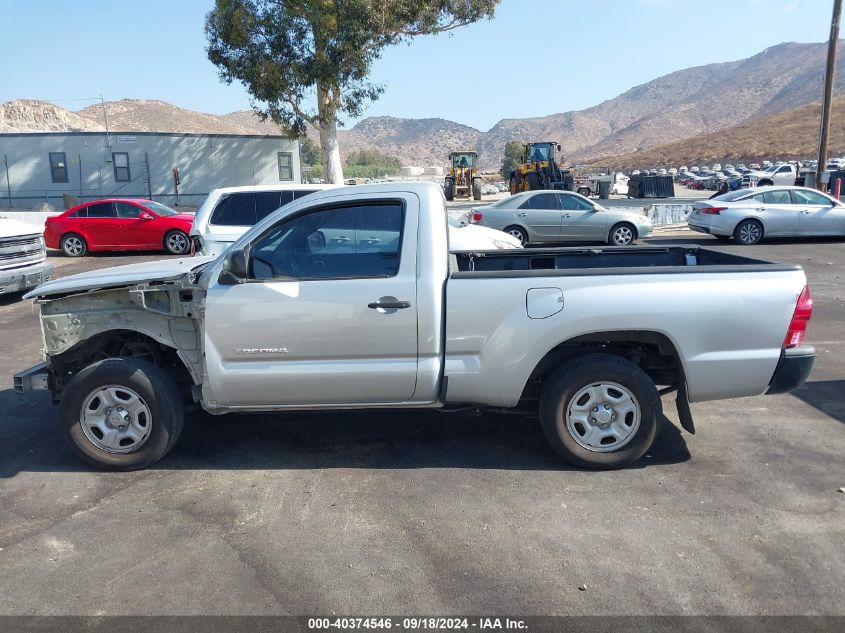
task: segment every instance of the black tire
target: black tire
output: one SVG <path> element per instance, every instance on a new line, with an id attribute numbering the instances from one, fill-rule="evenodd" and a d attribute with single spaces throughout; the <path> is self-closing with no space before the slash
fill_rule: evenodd
<path id="1" fill-rule="evenodd" d="M 745 219 L 738 223 L 733 234 L 734 240 L 738 243 L 744 245 L 753 245 L 757 244 L 763 239 L 764 231 L 764 227 L 759 221 L 752 219 Z"/>
<path id="2" fill-rule="evenodd" d="M 472 196 L 475 201 L 479 201 L 482 199 L 481 180 L 479 179 L 474 179 L 472 182 Z"/>
<path id="3" fill-rule="evenodd" d="M 62 434 L 76 453 L 85 461 L 103 470 L 126 471 L 142 469 L 154 464 L 171 450 L 181 434 L 184 421 L 184 411 L 183 400 L 175 383 L 163 370 L 144 360 L 135 358 L 110 358 L 91 364 L 75 375 L 68 384 L 61 402 L 59 423 Z M 145 423 L 151 426 L 146 438 L 136 451 L 114 453 L 96 445 L 86 435 L 81 422 L 83 407 L 93 392 L 104 386 L 124 387 L 132 390 L 142 399 L 149 412 L 149 419 L 144 418 Z"/>
<path id="4" fill-rule="evenodd" d="M 577 193 L 583 196 L 588 197 L 590 196 L 590 189 L 587 187 L 580 187 L 577 189 Z"/>
<path id="5" fill-rule="evenodd" d="M 620 222 L 612 227 L 608 235 L 608 244 L 616 246 L 626 246 L 633 245 L 637 238 L 637 231 L 633 224 L 625 222 Z"/>
<path id="6" fill-rule="evenodd" d="M 518 181 L 516 175 L 512 174 L 509 181 L 509 191 L 511 195 L 513 195 L 519 192 L 518 187 Z"/>
<path id="7" fill-rule="evenodd" d="M 171 230 L 166 233 L 163 241 L 164 249 L 167 253 L 174 255 L 183 255 L 189 252 L 190 248 L 190 240 L 188 236 L 185 232 L 178 230 Z"/>
<path id="8" fill-rule="evenodd" d="M 609 354 L 588 354 L 569 361 L 545 381 L 540 400 L 540 416 L 542 429 L 552 448 L 567 461 L 576 466 L 591 469 L 612 469 L 624 467 L 636 461 L 648 451 L 657 437 L 662 408 L 659 394 L 653 382 L 641 368 L 624 358 Z M 639 425 L 626 442 L 617 449 L 605 452 L 588 449 L 576 440 L 578 422 L 572 425 L 574 430 L 570 431 L 567 422 L 567 408 L 576 404 L 570 401 L 585 388 L 603 382 L 621 386 L 629 392 L 639 407 L 640 416 Z"/>
<path id="9" fill-rule="evenodd" d="M 515 225 L 505 227 L 504 232 L 518 238 L 523 246 L 527 245 L 528 241 L 528 235 L 524 229 Z"/>
<path id="10" fill-rule="evenodd" d="M 68 233 L 63 235 L 60 241 L 60 248 L 65 256 L 72 257 L 81 257 L 86 255 L 88 251 L 88 246 L 86 240 L 80 235 L 76 233 Z"/>
<path id="11" fill-rule="evenodd" d="M 542 183 L 539 174 L 535 172 L 530 172 L 525 175 L 524 186 L 524 190 L 537 190 L 542 189 Z"/>
<path id="12" fill-rule="evenodd" d="M 444 193 L 447 201 L 453 201 L 455 196 L 455 186 L 454 181 L 447 179 L 444 186 Z"/>
<path id="13" fill-rule="evenodd" d="M 770 180 L 767 179 L 759 181 L 758 182 L 756 186 L 759 187 L 768 186 L 772 186 L 773 184 L 774 183 Z"/>

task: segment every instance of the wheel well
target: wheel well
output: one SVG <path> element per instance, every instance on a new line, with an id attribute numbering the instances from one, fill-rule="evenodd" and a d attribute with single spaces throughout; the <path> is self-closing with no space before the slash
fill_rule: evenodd
<path id="1" fill-rule="evenodd" d="M 130 330 L 111 330 L 93 336 L 79 343 L 62 354 L 50 357 L 53 395 L 56 401 L 60 400 L 64 388 L 74 375 L 92 363 L 108 358 L 125 357 L 142 358 L 165 370 L 190 402 L 192 381 L 190 372 L 174 348 L 165 345 L 144 334 Z"/>
<path id="2" fill-rule="evenodd" d="M 638 236 L 638 231 L 636 225 L 628 221 L 621 221 L 614 223 L 611 228 L 608 235 L 612 234 L 615 229 L 620 226 L 625 225 L 629 226 L 632 230 L 635 240 Z"/>
<path id="3" fill-rule="evenodd" d="M 602 352 L 623 357 L 637 365 L 659 386 L 677 387 L 682 381 L 683 369 L 676 347 L 665 334 L 651 331 L 611 331 L 593 333 L 579 336 L 563 342 L 552 349 L 541 359 L 530 376 L 523 390 L 521 401 L 538 399 L 543 381 L 569 360 L 585 354 Z"/>

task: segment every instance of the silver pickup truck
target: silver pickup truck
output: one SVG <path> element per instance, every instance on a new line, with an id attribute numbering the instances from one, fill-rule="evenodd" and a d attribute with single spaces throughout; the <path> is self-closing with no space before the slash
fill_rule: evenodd
<path id="1" fill-rule="evenodd" d="M 814 350 L 802 344 L 812 306 L 803 269 L 698 248 L 676 247 L 573 248 L 449 253 L 446 203 L 439 185 L 410 182 L 334 189 L 312 194 L 266 217 L 217 258 L 189 258 L 111 268 L 52 281 L 29 293 L 40 307 L 46 362 L 15 376 L 16 390 L 49 389 L 60 408 L 60 430 L 80 456 L 99 467 L 118 470 L 144 468 L 164 456 L 179 438 L 187 405 L 197 403 L 211 413 L 307 409 L 438 408 L 444 411 L 510 410 L 538 416 L 551 446 L 570 463 L 589 468 L 617 468 L 638 460 L 654 442 L 662 414 L 661 395 L 676 391 L 681 426 L 694 433 L 689 402 L 785 392 L 802 384 L 813 364 Z"/>

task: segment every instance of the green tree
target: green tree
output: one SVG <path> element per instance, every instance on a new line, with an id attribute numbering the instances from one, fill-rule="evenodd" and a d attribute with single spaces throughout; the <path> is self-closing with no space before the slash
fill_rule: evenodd
<path id="1" fill-rule="evenodd" d="M 305 165 L 314 167 L 312 166 L 321 165 L 320 150 L 316 143 L 307 136 L 303 136 L 300 140 L 300 152 L 301 162 Z"/>
<path id="2" fill-rule="evenodd" d="M 371 66 L 385 48 L 417 36 L 446 32 L 493 16 L 498 0 L 215 0 L 215 6 L 206 17 L 207 54 L 227 83 L 237 80 L 243 83 L 251 97 L 254 109 L 282 126 L 293 137 L 302 137 L 308 124 L 319 131 L 322 162 L 328 182 L 339 183 L 343 178 L 337 135 L 338 115 L 359 117 L 368 102 L 378 98 L 384 88 L 367 81 Z M 308 105 L 315 99 L 316 107 Z"/>
<path id="3" fill-rule="evenodd" d="M 346 170 L 350 176 L 359 177 L 377 178 L 386 175 L 396 175 L 399 171 L 401 167 L 401 161 L 397 158 L 385 155 L 374 149 L 365 149 L 357 152 L 353 152 L 348 155 L 345 162 Z"/>
<path id="4" fill-rule="evenodd" d="M 505 178 L 509 178 L 510 174 L 517 168 L 521 159 L 522 151 L 522 144 L 518 141 L 508 141 L 505 145 L 503 162 L 500 171 L 501 175 Z"/>

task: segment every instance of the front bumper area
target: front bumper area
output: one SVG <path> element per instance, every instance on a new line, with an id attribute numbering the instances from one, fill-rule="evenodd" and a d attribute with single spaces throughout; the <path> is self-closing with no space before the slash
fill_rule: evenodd
<path id="1" fill-rule="evenodd" d="M 38 264 L 10 270 L 0 271 L 0 295 L 26 290 L 37 286 L 51 279 L 53 274 L 54 266 L 50 263 L 45 261 Z"/>
<path id="2" fill-rule="evenodd" d="M 45 363 L 41 363 L 16 374 L 13 379 L 14 391 L 19 394 L 23 394 L 32 391 L 49 390 L 49 380 L 50 376 Z"/>
<path id="3" fill-rule="evenodd" d="M 777 394 L 790 392 L 799 387 L 805 382 L 812 369 L 816 356 L 814 346 L 802 346 L 796 348 L 784 350 L 772 377 L 767 394 Z"/>

